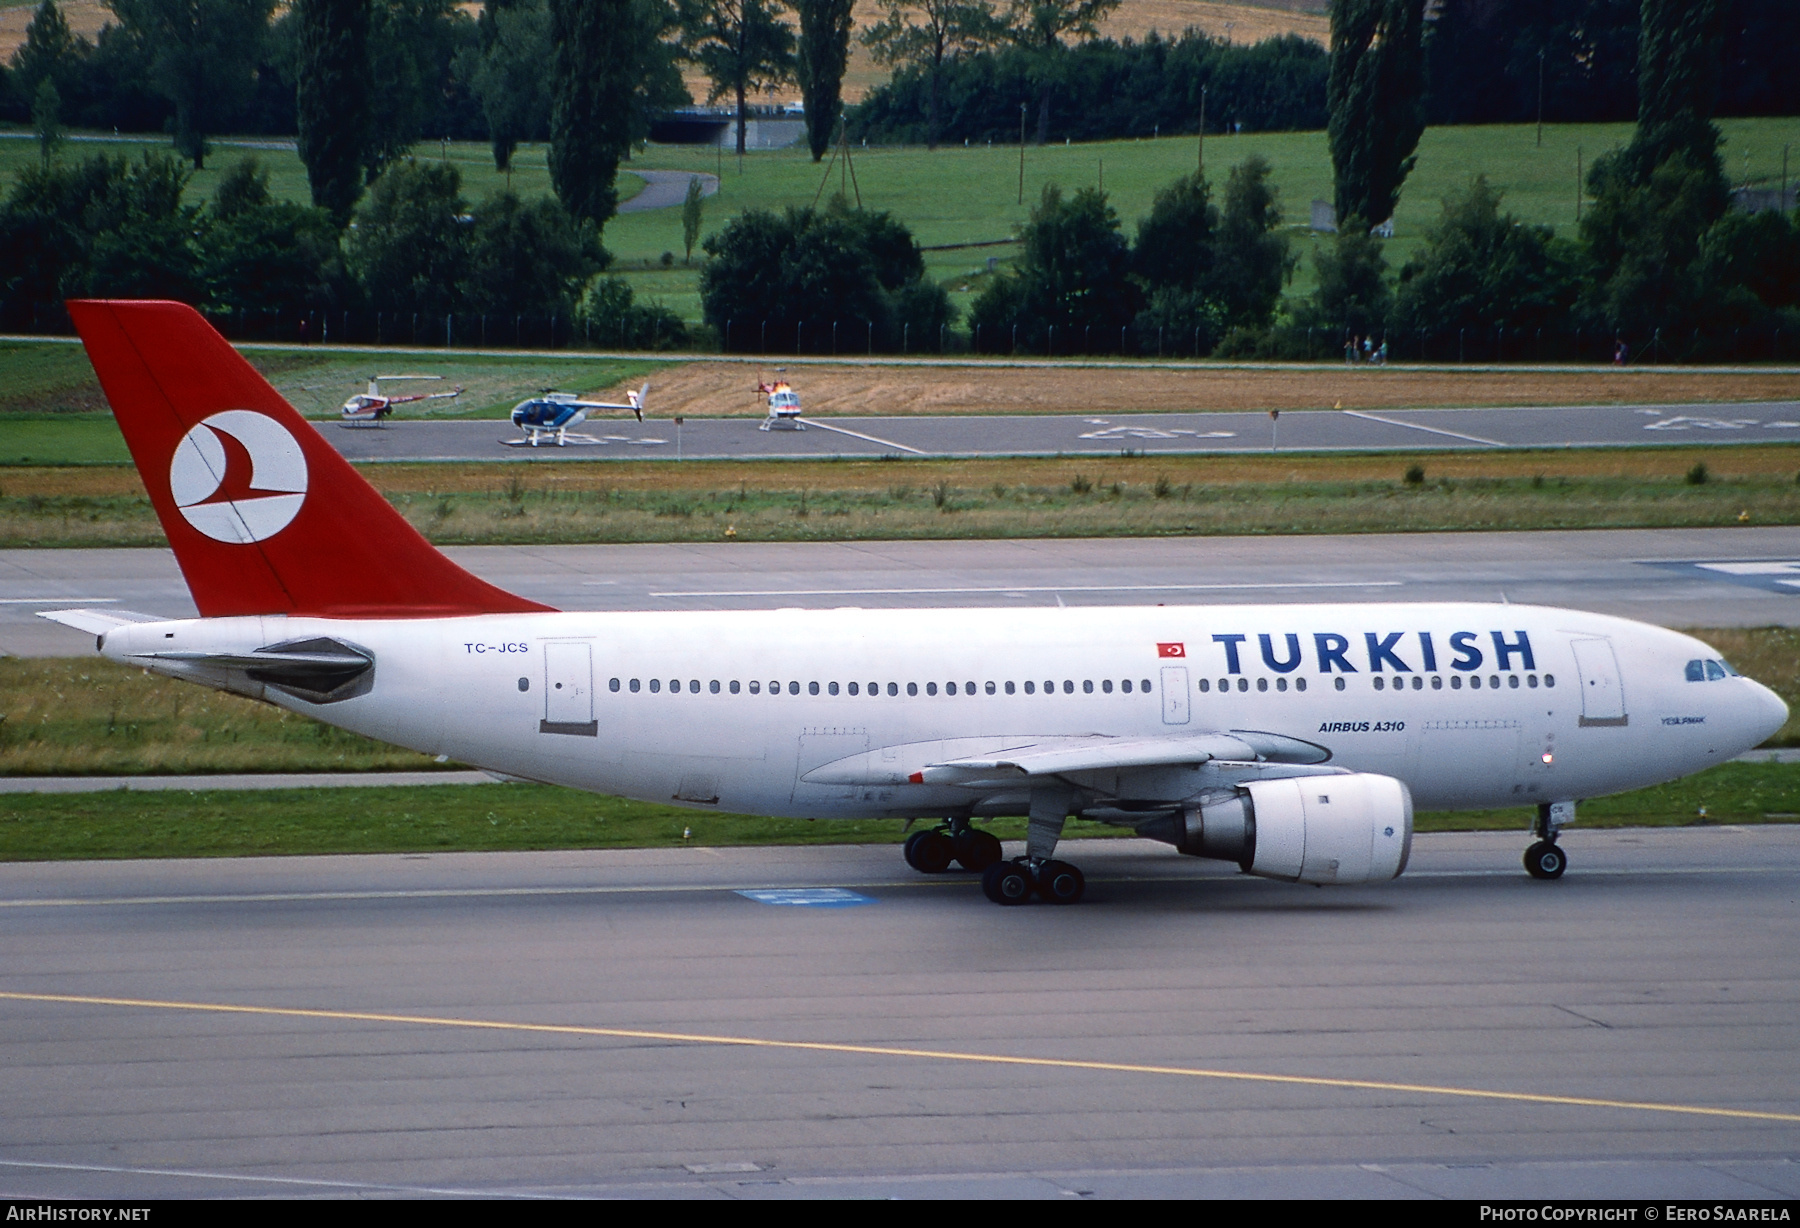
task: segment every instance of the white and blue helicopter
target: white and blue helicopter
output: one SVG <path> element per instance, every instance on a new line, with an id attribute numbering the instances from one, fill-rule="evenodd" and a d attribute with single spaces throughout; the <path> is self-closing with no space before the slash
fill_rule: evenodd
<path id="1" fill-rule="evenodd" d="M 572 444 L 596 444 L 601 441 L 591 435 L 570 432 L 572 428 L 586 421 L 590 410 L 631 410 L 639 423 L 643 422 L 643 409 L 650 384 L 646 382 L 640 390 L 626 392 L 627 403 L 609 403 L 582 400 L 572 394 L 546 390 L 517 404 L 510 413 L 511 422 L 523 432 L 520 439 L 503 441 L 509 446 L 537 446 L 546 441 L 558 446 Z"/>

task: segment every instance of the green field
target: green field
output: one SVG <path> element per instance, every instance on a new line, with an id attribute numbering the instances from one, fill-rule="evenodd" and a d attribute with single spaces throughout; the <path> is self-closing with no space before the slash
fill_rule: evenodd
<path id="1" fill-rule="evenodd" d="M 369 853 L 899 842 L 906 826 L 900 820 L 804 821 L 717 814 L 599 796 L 546 786 L 499 784 L 437 787 L 7 795 L 0 802 L 0 861 Z M 1793 821 L 1800 812 L 1800 765 L 1730 763 L 1667 785 L 1582 803 L 1579 822 L 1584 827 L 1689 826 Z M 1420 814 L 1415 823 L 1420 831 L 1517 830 L 1522 844 L 1533 814 L 1520 810 Z M 1064 838 L 1131 835 L 1127 830 L 1071 819 Z M 1022 840 L 1025 821 L 1011 818 L 982 824 L 1004 840 Z"/>
<path id="2" fill-rule="evenodd" d="M 812 541 L 1405 532 L 1800 524 L 1800 446 L 1767 444 L 1728 447 L 1405 455 L 1138 456 L 948 460 L 914 458 L 872 461 L 556 461 L 365 465 L 362 473 L 427 538 L 439 544 Z M 0 547 L 159 546 L 166 540 L 134 470 L 113 464 L 76 467 L 0 466 Z M 100 452 L 109 423 L 81 419 L 66 440 Z M 0 456 L 12 427 L 36 432 L 43 423 L 0 423 Z M 1704 483 L 1690 480 L 1695 465 L 1704 465 Z M 1422 471 L 1416 484 L 1405 477 L 1416 464 Z"/>
<path id="3" fill-rule="evenodd" d="M 856 150 L 853 162 L 864 205 L 893 212 L 927 247 L 1009 238 L 1048 183 L 1071 189 L 1103 182 L 1130 234 L 1157 189 L 1196 165 L 1194 137 L 1026 148 L 1024 206 L 1018 203 L 1019 147 Z M 1420 143 L 1417 167 L 1405 186 L 1389 256 L 1396 268 L 1438 214 L 1440 201 L 1481 172 L 1506 193 L 1506 206 L 1521 218 L 1572 233 L 1576 212 L 1576 165 L 1629 141 L 1631 125 L 1546 125 L 1541 149 L 1531 124 L 1428 129 Z M 721 158 L 710 147 L 650 146 L 630 166 L 723 173 L 720 196 L 708 201 L 705 235 L 746 209 L 810 204 L 821 189 L 821 171 L 800 148 Z M 1229 166 L 1255 153 L 1268 158 L 1302 253 L 1315 241 L 1304 230 L 1311 199 L 1331 197 L 1331 174 L 1324 132 L 1210 136 L 1205 144 L 1209 177 L 1219 186 Z M 698 319 L 697 269 L 682 269 L 680 209 L 621 215 L 607 226 L 605 243 L 643 294 L 660 299 L 688 319 Z M 1733 181 L 1778 181 L 1784 146 L 1800 145 L 1800 118 L 1720 120 L 1727 170 Z M 258 148 L 222 140 L 189 191 L 197 201 L 210 195 L 222 172 L 241 156 L 257 156 L 269 167 L 277 194 L 306 199 L 304 172 L 293 150 Z M 951 287 L 958 307 L 967 307 L 988 255 L 1010 256 L 1010 248 L 927 252 L 931 274 Z M 475 200 L 508 186 L 483 144 L 450 143 L 447 157 L 462 170 L 466 195 Z M 516 153 L 510 187 L 523 195 L 548 192 L 544 146 L 531 144 Z M 0 180 L 39 156 L 30 141 L 0 142 Z M 168 148 L 164 141 L 68 145 L 68 157 L 103 149 Z M 444 157 L 446 147 L 434 141 L 417 147 L 419 157 Z M 1304 267 L 1289 293 L 1309 290 L 1310 274 Z M 630 195 L 635 181 L 621 174 L 621 195 Z M 660 267 L 663 252 L 674 253 L 676 268 Z M 825 194 L 837 191 L 840 176 L 834 171 Z"/>

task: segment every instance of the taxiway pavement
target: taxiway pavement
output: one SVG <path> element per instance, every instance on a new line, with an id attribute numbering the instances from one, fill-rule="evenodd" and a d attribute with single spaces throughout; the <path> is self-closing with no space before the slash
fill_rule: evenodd
<path id="1" fill-rule="evenodd" d="M 915 876 L 887 846 L 0 865 L 0 912 L 7 936 L 0 995 L 0 1193 L 14 1198 L 429 1194 L 712 1197 L 983 1196 L 1800 1197 L 1800 827 L 1772 827 L 1569 832 L 1570 873 L 1554 884 L 1528 880 L 1518 865 L 1524 833 L 1421 835 L 1398 883 L 1328 890 L 1266 882 L 1135 839 L 1070 843 L 1063 851 L 1089 871 L 1089 899 L 1075 908 L 992 906 L 969 875 Z"/>
<path id="2" fill-rule="evenodd" d="M 505 420 L 401 420 L 376 427 L 319 425 L 327 438 L 351 461 L 565 460 L 680 456 L 687 459 L 877 458 L 884 456 L 1026 456 L 1295 451 L 1398 451 L 1630 446 L 1800 441 L 1800 401 L 1732 404 L 1444 409 L 1283 411 L 1278 420 L 1260 412 L 1057 415 L 998 415 L 806 418 L 807 430 L 760 430 L 760 418 L 688 418 L 679 426 L 671 419 L 604 418 L 581 424 L 569 446 L 515 446 L 521 434 Z"/>
<path id="3" fill-rule="evenodd" d="M 1231 538 L 1067 539 L 987 541 L 461 547 L 446 551 L 460 563 L 502 587 L 558 608 L 574 610 L 709 609 L 1277 602 L 1499 600 L 1600 611 L 1674 627 L 1800 625 L 1800 527 L 1751 527 L 1716 529 L 1612 530 Z M 0 652 L 17 656 L 84 655 L 93 651 L 93 638 L 35 617 L 37 610 L 94 604 L 179 618 L 195 610 L 169 550 L 0 550 Z"/>

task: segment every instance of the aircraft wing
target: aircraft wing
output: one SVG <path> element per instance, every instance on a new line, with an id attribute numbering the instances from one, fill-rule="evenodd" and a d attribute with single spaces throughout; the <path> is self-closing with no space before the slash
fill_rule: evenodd
<path id="1" fill-rule="evenodd" d="M 162 616 L 147 614 L 124 610 L 104 609 L 69 609 L 38 612 L 38 616 L 89 634 L 101 635 L 121 625 L 165 621 Z"/>
<path id="2" fill-rule="evenodd" d="M 806 783 L 855 785 L 938 784 L 978 787 L 1018 783 L 1030 778 L 1125 768 L 1192 765 L 1213 760 L 1240 762 L 1270 761 L 1299 764 L 1318 764 L 1330 757 L 1326 749 L 1298 739 L 1254 731 L 1217 731 L 1174 736 L 1126 737 L 1095 735 L 1009 739 L 963 739 L 886 747 L 822 765 L 801 777 Z M 968 742 L 987 742 L 987 746 L 968 746 Z"/>

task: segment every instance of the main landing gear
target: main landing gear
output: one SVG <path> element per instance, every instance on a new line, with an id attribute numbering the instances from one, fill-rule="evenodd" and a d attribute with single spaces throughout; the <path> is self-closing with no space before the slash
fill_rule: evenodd
<path id="1" fill-rule="evenodd" d="M 1532 831 L 1538 838 L 1526 851 L 1523 858 L 1524 868 L 1533 879 L 1554 880 L 1562 876 L 1567 866 L 1567 857 L 1557 842 L 1559 829 L 1574 819 L 1574 803 L 1570 802 L 1540 803 Z"/>
<path id="2" fill-rule="evenodd" d="M 1045 860 L 1033 866 L 1029 858 L 994 864 L 982 874 L 983 893 L 993 902 L 1005 905 L 1023 904 L 1035 893 L 1046 902 L 1056 904 L 1072 904 L 1080 901 L 1085 889 L 1085 880 L 1080 870 L 1071 864 L 1055 860 Z"/>
<path id="3" fill-rule="evenodd" d="M 906 841 L 903 850 L 907 864 L 922 873 L 935 874 L 947 872 L 953 860 L 968 871 L 983 872 L 1003 860 L 1003 851 L 1000 841 L 990 833 L 973 829 L 967 819 L 951 819 L 942 827 L 914 832 Z"/>
<path id="4" fill-rule="evenodd" d="M 1085 889 L 1085 880 L 1080 870 L 1072 865 L 1052 858 L 1073 798 L 1067 790 L 1033 790 L 1029 814 L 1026 855 L 1021 859 L 993 864 L 983 872 L 982 883 L 984 894 L 994 902 L 1005 906 L 1026 903 L 1034 893 L 1048 904 L 1074 904 L 1081 899 Z"/>

